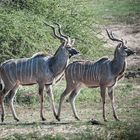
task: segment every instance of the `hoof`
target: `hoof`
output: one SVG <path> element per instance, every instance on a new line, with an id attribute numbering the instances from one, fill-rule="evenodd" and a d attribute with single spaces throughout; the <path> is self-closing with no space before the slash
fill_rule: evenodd
<path id="1" fill-rule="evenodd" d="M 1 122 L 4 122 L 4 118 L 2 116 L 1 118 Z"/>
<path id="2" fill-rule="evenodd" d="M 13 118 L 18 122 L 19 122 L 19 119 L 17 118 Z"/>
<path id="3" fill-rule="evenodd" d="M 1 122 L 4 122 L 4 115 L 1 115 Z"/>
<path id="4" fill-rule="evenodd" d="M 44 118 L 42 118 L 42 121 L 46 121 L 46 119 Z"/>
<path id="5" fill-rule="evenodd" d="M 56 118 L 59 122 L 60 120 L 60 119 L 57 115 Z"/>
<path id="6" fill-rule="evenodd" d="M 81 119 L 79 117 L 75 117 L 75 119 L 79 121 Z"/>
<path id="7" fill-rule="evenodd" d="M 117 118 L 115 118 L 116 121 L 121 121 Z"/>
<path id="8" fill-rule="evenodd" d="M 116 115 L 114 115 L 114 117 L 116 121 L 120 121 Z"/>
<path id="9" fill-rule="evenodd" d="M 107 122 L 107 119 L 104 119 L 104 122 Z"/>

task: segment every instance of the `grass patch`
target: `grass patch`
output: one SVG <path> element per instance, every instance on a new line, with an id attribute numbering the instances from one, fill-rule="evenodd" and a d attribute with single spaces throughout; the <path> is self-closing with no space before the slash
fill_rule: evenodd
<path id="1" fill-rule="evenodd" d="M 139 134 L 140 128 L 140 124 L 135 122 L 114 122 L 107 125 L 108 132 L 109 130 L 110 132 L 109 138 L 110 137 L 112 139 L 117 139 L 117 140 L 121 139 L 134 140 L 138 140 L 140 135 Z"/>
<path id="2" fill-rule="evenodd" d="M 26 135 L 22 134 L 15 134 L 10 136 L 6 138 L 3 139 L 6 140 L 28 140 L 26 139 L 30 140 L 34 139 L 41 140 L 62 140 L 66 139 L 62 137 L 63 136 L 57 135 L 56 136 L 50 135 L 40 136 L 40 133 L 30 133 Z"/>

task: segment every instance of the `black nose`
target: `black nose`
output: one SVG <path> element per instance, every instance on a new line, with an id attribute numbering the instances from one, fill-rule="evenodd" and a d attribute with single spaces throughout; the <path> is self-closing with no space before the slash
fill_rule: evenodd
<path id="1" fill-rule="evenodd" d="M 71 57 L 75 55 L 78 55 L 80 53 L 75 49 L 70 49 L 69 52 L 69 57 Z"/>
<path id="2" fill-rule="evenodd" d="M 76 50 L 73 52 L 75 56 L 76 55 L 80 53 Z"/>
<path id="3" fill-rule="evenodd" d="M 127 49 L 126 54 L 127 52 L 127 56 L 135 54 L 136 52 L 130 49 Z"/>

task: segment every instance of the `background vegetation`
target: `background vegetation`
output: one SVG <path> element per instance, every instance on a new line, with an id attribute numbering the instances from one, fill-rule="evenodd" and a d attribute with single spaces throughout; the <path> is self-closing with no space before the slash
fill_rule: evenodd
<path id="1" fill-rule="evenodd" d="M 109 24 L 130 25 L 137 24 L 140 17 L 140 4 L 139 0 L 64 0 L 0 0 L 0 62 L 12 58 L 31 57 L 35 52 L 42 51 L 48 54 L 54 54 L 54 53 L 60 44 L 60 42 L 52 37 L 52 30 L 44 25 L 44 21 L 50 23 L 57 22 L 62 25 L 64 33 L 76 39 L 75 46 L 81 53 L 81 57 L 76 59 L 81 59 L 81 58 L 93 60 L 103 56 L 104 55 L 112 55 L 112 51 L 110 48 L 104 47 L 105 42 L 103 36 L 99 38 L 101 30 L 98 29 L 101 27 L 105 27 Z M 67 104 L 65 102 L 63 116 L 61 119 L 69 123 L 60 123 L 55 122 L 48 101 L 47 95 L 45 95 L 45 108 L 47 111 L 47 122 L 51 120 L 51 124 L 39 122 L 39 98 L 37 95 L 37 86 L 23 87 L 18 91 L 15 102 L 17 111 L 22 122 L 14 123 L 10 111 L 7 111 L 6 121 L 11 123 L 0 124 L 0 132 L 6 132 L 5 139 L 22 139 L 57 139 L 59 140 L 67 138 L 76 139 L 119 139 L 139 139 L 140 124 L 139 114 L 140 116 L 139 101 L 139 89 L 140 91 L 139 82 L 139 78 L 135 81 L 131 80 L 125 80 L 119 84 L 116 90 L 117 111 L 123 122 L 110 121 L 102 126 L 93 126 L 86 120 L 90 120 L 95 114 L 95 118 L 102 120 L 101 101 L 98 89 L 87 89 L 82 90 L 76 101 L 76 104 L 80 115 L 83 121 L 77 122 L 71 117 L 73 117 Z M 59 98 L 65 87 L 65 81 L 63 81 L 55 86 L 53 91 L 55 96 L 55 101 L 58 105 Z M 109 120 L 112 120 L 112 115 L 108 108 L 108 112 Z M 106 106 L 110 106 L 108 102 Z M 51 131 L 51 134 L 47 134 Z M 59 129 L 63 131 L 58 131 Z M 71 120 L 75 121 L 71 122 Z"/>
<path id="2" fill-rule="evenodd" d="M 61 24 L 65 33 L 66 34 L 77 40 L 75 45 L 84 57 L 89 58 L 97 58 L 103 55 L 107 52 L 106 48 L 103 48 L 103 41 L 97 38 L 97 36 L 100 32 L 95 29 L 100 24 L 114 21 L 115 22 L 119 21 L 122 22 L 134 23 L 138 16 L 139 10 L 138 0 L 133 1 L 129 0 L 118 1 L 112 0 L 77 0 L 42 0 L 1 0 L 0 3 L 0 54 L 0 62 L 1 62 L 7 59 L 25 57 L 31 57 L 35 52 L 42 51 L 53 54 L 58 47 L 60 43 L 51 36 L 51 30 L 44 25 L 44 21 L 50 23 L 57 22 Z"/>

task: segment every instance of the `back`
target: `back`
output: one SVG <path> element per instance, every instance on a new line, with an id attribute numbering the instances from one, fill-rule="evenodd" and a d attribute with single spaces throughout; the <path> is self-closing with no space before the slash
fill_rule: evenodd
<path id="1" fill-rule="evenodd" d="M 36 83 L 38 77 L 41 77 L 42 73 L 49 71 L 48 68 L 48 64 L 49 58 L 42 54 L 37 54 L 29 58 L 13 59 L 6 61 L 1 64 L 1 68 L 3 69 L 3 73 L 8 77 L 8 81 L 13 84 L 17 81 L 20 81 L 21 84 Z M 43 75 L 42 77 L 44 77 Z"/>
<path id="2" fill-rule="evenodd" d="M 102 79 L 103 79 L 105 75 L 106 77 L 106 72 L 109 68 L 108 67 L 108 63 L 111 61 L 107 58 L 101 58 L 101 59 L 95 62 L 91 61 L 77 61 L 70 64 L 69 65 L 66 69 L 65 73 L 66 77 L 66 80 L 71 80 L 75 82 L 79 82 L 83 83 L 87 85 L 89 84 L 90 85 L 99 84 Z"/>

